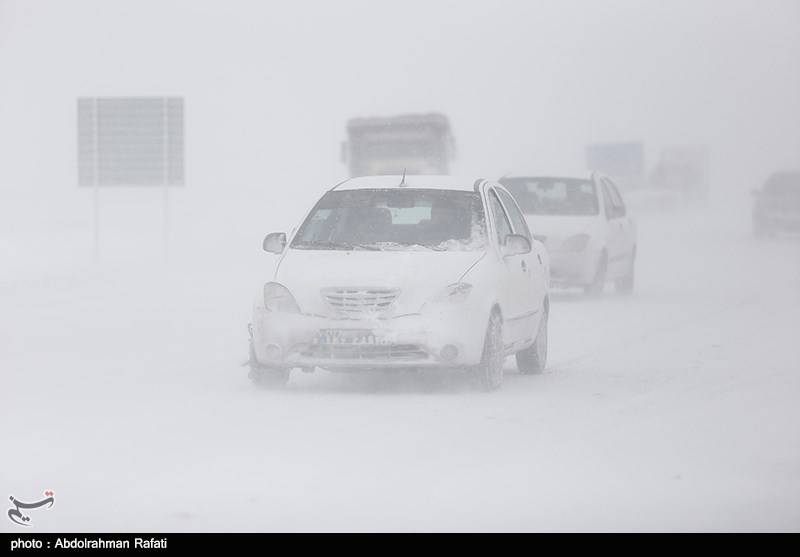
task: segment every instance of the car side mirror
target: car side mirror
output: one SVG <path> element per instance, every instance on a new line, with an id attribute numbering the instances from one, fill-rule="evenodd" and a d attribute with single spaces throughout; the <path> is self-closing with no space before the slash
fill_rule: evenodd
<path id="1" fill-rule="evenodd" d="M 522 255 L 531 252 L 532 248 L 531 242 L 523 235 L 512 234 L 505 237 L 505 243 L 502 250 L 503 256 Z"/>
<path id="2" fill-rule="evenodd" d="M 287 240 L 286 234 L 282 232 L 277 232 L 275 233 L 271 233 L 266 236 L 263 241 L 263 247 L 264 251 L 279 254 L 284 250 Z"/>

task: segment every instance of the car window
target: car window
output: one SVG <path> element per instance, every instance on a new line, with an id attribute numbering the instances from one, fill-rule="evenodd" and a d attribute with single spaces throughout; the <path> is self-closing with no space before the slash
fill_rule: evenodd
<path id="1" fill-rule="evenodd" d="M 614 217 L 624 217 L 626 213 L 626 209 L 623 200 L 616 187 L 610 180 L 606 179 L 605 178 L 604 182 L 607 186 L 610 193 L 611 199 L 613 205 Z"/>
<path id="2" fill-rule="evenodd" d="M 603 202 L 607 218 L 615 218 L 615 209 L 610 191 L 604 180 L 601 184 L 603 195 Z"/>
<path id="3" fill-rule="evenodd" d="M 532 237 L 524 217 L 511 195 L 503 190 L 499 189 L 495 189 L 508 214 L 515 234 L 523 235 L 531 241 Z"/>
<path id="4" fill-rule="evenodd" d="M 590 180 L 574 178 L 540 177 L 501 178 L 500 182 L 513 196 L 523 213 L 527 215 L 595 215 L 599 213 L 598 193 L 594 183 Z"/>
<path id="5" fill-rule="evenodd" d="M 504 245 L 506 236 L 512 233 L 512 230 L 508 219 L 494 189 L 489 191 L 489 198 L 491 210 L 498 233 L 498 242 L 502 245 Z"/>
<path id="6" fill-rule="evenodd" d="M 303 223 L 290 246 L 297 249 L 318 249 L 341 250 L 359 249 L 374 250 L 476 250 L 485 249 L 486 241 L 485 217 L 479 194 L 465 191 L 414 189 L 361 189 L 326 192 Z"/>

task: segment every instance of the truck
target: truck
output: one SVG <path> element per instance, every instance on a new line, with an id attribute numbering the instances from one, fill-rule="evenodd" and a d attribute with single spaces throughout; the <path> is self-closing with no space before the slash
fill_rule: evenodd
<path id="1" fill-rule="evenodd" d="M 342 162 L 347 163 L 350 177 L 372 175 L 407 174 L 449 174 L 450 163 L 455 154 L 455 144 L 448 117 L 439 113 L 407 114 L 384 117 L 351 118 L 347 123 L 347 140 L 342 143 Z"/>

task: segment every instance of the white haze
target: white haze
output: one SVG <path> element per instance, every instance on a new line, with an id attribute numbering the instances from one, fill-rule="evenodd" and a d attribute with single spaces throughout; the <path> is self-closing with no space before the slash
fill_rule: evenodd
<path id="1" fill-rule="evenodd" d="M 759 243 L 751 237 L 751 194 L 773 170 L 800 169 L 800 4 L 794 1 L 331 2 L 49 1 L 0 1 L 0 407 L 0 495 L 32 500 L 53 488 L 57 505 L 31 512 L 35 531 L 659 531 L 796 532 L 800 523 L 800 346 L 800 240 L 794 235 Z M 550 364 L 544 376 L 518 376 L 510 358 L 502 391 L 483 394 L 413 376 L 294 375 L 284 394 L 252 390 L 245 369 L 249 312 L 273 258 L 259 249 L 264 233 L 291 229 L 320 193 L 347 177 L 339 155 L 348 117 L 436 111 L 449 116 L 459 150 L 453 173 L 495 178 L 513 169 L 582 168 L 585 145 L 605 141 L 643 141 L 649 169 L 664 146 L 708 145 L 712 186 L 707 209 L 639 213 L 639 281 L 633 297 L 587 300 L 572 290 L 553 292 Z M 88 96 L 182 96 L 186 103 L 186 187 L 170 188 L 168 246 L 162 247 L 163 192 L 157 188 L 101 190 L 99 195 L 100 249 L 95 257 L 92 190 L 77 187 L 76 98 Z M 1 531 L 20 531 L 3 517 Z"/>

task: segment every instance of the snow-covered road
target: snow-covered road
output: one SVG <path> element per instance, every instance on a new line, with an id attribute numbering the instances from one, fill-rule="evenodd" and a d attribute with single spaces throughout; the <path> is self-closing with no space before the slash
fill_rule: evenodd
<path id="1" fill-rule="evenodd" d="M 640 219 L 638 284 L 633 297 L 589 300 L 576 291 L 553 291 L 549 366 L 544 376 L 519 376 L 509 358 L 503 390 L 488 394 L 471 391 L 458 382 L 408 375 L 293 374 L 288 391 L 275 393 L 253 390 L 240 363 L 246 357 L 249 304 L 259 280 L 252 265 L 194 259 L 158 265 L 97 264 L 40 279 L 6 280 L 0 289 L 0 393 L 0 461 L 0 487 L 20 499 L 38 499 L 45 488 L 56 491 L 54 508 L 31 511 L 36 531 L 566 531 L 800 531 L 800 238 L 753 241 L 746 221 L 660 214 Z M 20 530 L 3 518 L 1 531 Z"/>

